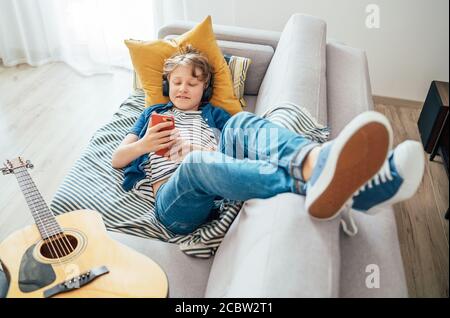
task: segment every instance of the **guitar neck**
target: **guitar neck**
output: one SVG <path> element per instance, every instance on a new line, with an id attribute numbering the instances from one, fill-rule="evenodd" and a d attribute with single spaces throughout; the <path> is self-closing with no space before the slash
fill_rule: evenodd
<path id="1" fill-rule="evenodd" d="M 53 214 L 48 207 L 27 170 L 26 167 L 21 167 L 14 170 L 14 173 L 18 181 L 21 190 L 25 198 L 42 238 L 45 239 L 57 234 L 62 233 L 62 230 Z"/>

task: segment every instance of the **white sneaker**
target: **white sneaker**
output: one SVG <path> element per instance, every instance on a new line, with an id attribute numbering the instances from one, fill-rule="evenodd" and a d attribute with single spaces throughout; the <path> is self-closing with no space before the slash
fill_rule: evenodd
<path id="1" fill-rule="evenodd" d="M 359 211 L 366 212 L 375 207 L 387 206 L 411 198 L 416 192 L 421 182 L 424 171 L 424 154 L 422 144 L 416 141 L 408 140 L 399 145 L 393 150 L 380 171 L 376 174 L 374 178 L 367 183 L 356 192 L 353 198 L 352 208 Z"/>
<path id="2" fill-rule="evenodd" d="M 321 220 L 335 218 L 344 206 L 351 199 L 355 192 L 370 180 L 382 167 L 392 146 L 392 129 L 387 118 L 379 112 L 369 111 L 357 116 L 343 129 L 337 138 L 324 144 L 321 149 L 310 179 L 306 185 L 306 193 L 305 206 L 310 215 Z"/>

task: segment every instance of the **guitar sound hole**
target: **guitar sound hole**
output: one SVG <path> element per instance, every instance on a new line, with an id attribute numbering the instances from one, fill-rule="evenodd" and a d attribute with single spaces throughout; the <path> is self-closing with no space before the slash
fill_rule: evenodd
<path id="1" fill-rule="evenodd" d="M 64 257 L 72 253 L 78 246 L 78 242 L 77 238 L 69 234 L 60 233 L 62 234 L 55 235 L 45 240 L 40 249 L 41 255 L 49 259 L 55 259 L 59 258 Z"/>

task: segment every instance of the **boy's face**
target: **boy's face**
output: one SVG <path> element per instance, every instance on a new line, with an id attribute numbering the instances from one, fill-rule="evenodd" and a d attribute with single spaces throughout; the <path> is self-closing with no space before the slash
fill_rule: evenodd
<path id="1" fill-rule="evenodd" d="M 192 67 L 188 66 L 178 65 L 172 72 L 169 77 L 169 97 L 172 102 L 178 109 L 186 111 L 193 111 L 198 110 L 205 87 L 205 82 L 201 81 L 197 78 L 192 76 Z M 200 70 L 196 69 L 196 75 L 201 75 Z"/>

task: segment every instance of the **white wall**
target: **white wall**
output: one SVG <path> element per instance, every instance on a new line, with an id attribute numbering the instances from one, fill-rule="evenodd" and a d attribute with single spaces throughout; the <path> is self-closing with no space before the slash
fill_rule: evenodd
<path id="1" fill-rule="evenodd" d="M 230 0 L 226 1 L 208 0 L 186 0 L 179 3 L 185 10 L 184 18 L 200 22 L 208 14 L 212 15 L 213 23 L 235 25 L 254 28 L 281 31 L 292 13 L 298 12 L 314 15 L 327 21 L 328 37 L 344 42 L 348 45 L 365 49 L 367 53 L 371 77 L 373 94 L 383 96 L 421 101 L 425 99 L 431 80 L 449 81 L 449 0 Z M 365 7 L 369 4 L 377 4 L 380 9 L 380 28 L 367 28 L 365 24 L 367 15 Z"/>

